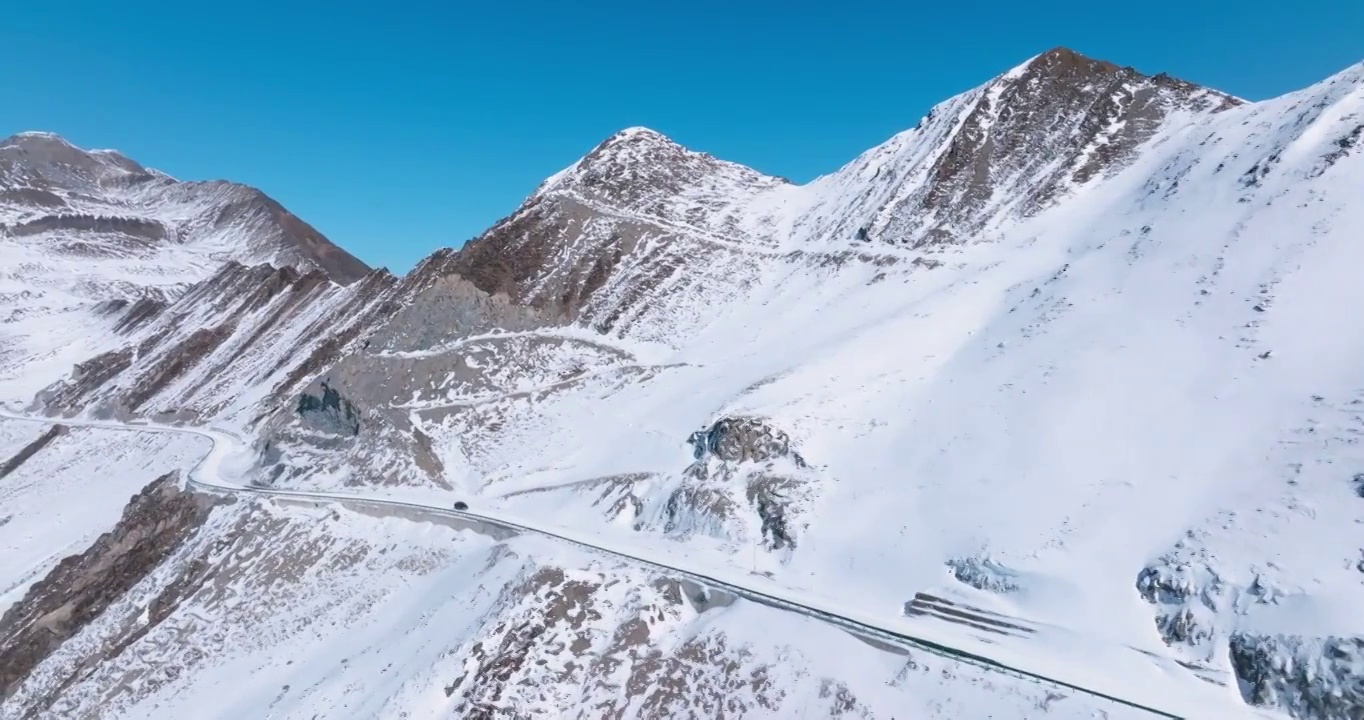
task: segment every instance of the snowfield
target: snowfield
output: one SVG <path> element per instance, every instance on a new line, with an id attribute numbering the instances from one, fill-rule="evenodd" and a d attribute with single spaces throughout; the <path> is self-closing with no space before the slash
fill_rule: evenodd
<path id="1" fill-rule="evenodd" d="M 209 449 L 208 440 L 184 435 L 121 432 L 96 428 L 71 427 L 69 431 L 57 436 L 0 480 L 0 589 L 0 613 L 21 598 L 29 585 L 43 577 L 62 558 L 80 552 L 116 522 L 127 498 L 156 478 L 172 471 L 184 471 Z M 1 448 L 8 459 L 49 430 L 47 425 L 13 420 L 0 420 Z"/>

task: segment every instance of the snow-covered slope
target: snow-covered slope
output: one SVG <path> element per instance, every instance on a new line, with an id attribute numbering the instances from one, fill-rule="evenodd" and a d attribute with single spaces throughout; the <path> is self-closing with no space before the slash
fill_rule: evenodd
<path id="1" fill-rule="evenodd" d="M 0 468 L 0 595 L 0 614 L 22 597 L 30 584 L 41 579 L 63 558 L 80 552 L 116 522 L 128 497 L 159 476 L 186 468 L 207 450 L 206 440 L 169 434 L 134 433 L 62 427 L 50 429 L 34 423 L 0 422 L 0 433 L 22 439 L 22 447 L 0 446 L 7 459 L 16 457 L 25 446 L 31 450 L 11 468 Z"/>
<path id="2" fill-rule="evenodd" d="M 815 621 L 721 595 L 629 564 L 608 561 L 540 539 L 523 537 L 495 540 L 458 527 L 316 507 L 246 501 L 198 515 L 199 533 L 178 539 L 160 565 L 106 580 L 124 586 L 76 636 L 45 652 L 0 654 L 8 662 L 33 668 L 3 706 L 14 715 L 74 718 L 240 718 L 244 717 L 505 718 L 821 717 L 958 717 L 1143 718 L 1143 713 L 925 654 L 890 653 Z M 69 565 L 68 574 L 96 579 L 126 545 L 137 555 L 149 543 L 139 540 L 154 511 L 183 518 L 182 497 L 164 491 L 134 500 L 115 531 Z M 38 613 L 62 602 L 41 594 L 20 611 Z"/>
<path id="3" fill-rule="evenodd" d="M 112 373 L 95 364 L 45 392 L 37 405 L 61 413 L 169 413 L 240 426 L 255 437 L 257 483 L 393 493 L 444 505 L 461 499 L 532 525 L 560 528 L 726 572 L 756 572 L 778 590 L 1080 675 L 1110 666 L 1132 696 L 1202 698 L 1210 718 L 1258 708 L 1304 717 L 1355 718 L 1364 708 L 1364 549 L 1364 459 L 1358 452 L 1364 335 L 1352 322 L 1364 211 L 1364 64 L 1286 97 L 1254 103 L 1055 49 L 937 107 L 915 127 L 810 184 L 797 185 L 681 147 L 649 129 L 624 130 L 545 183 L 514 213 L 460 251 L 438 251 L 402 281 L 265 298 L 258 309 L 227 281 L 209 282 L 125 340 Z M 647 716 L 648 681 L 633 686 L 609 649 L 539 629 L 518 635 L 514 608 L 546 595 L 520 579 L 544 552 L 511 543 L 432 560 L 447 585 L 413 583 L 397 636 L 424 638 L 423 624 L 460 606 L 488 622 L 440 647 L 464 669 L 541 684 L 540 661 L 576 688 L 596 687 L 582 668 L 606 662 L 610 690 L 498 695 L 524 714 L 625 706 L 624 717 Z M 707 656 L 714 667 L 796 658 L 779 703 L 752 698 L 748 713 L 788 718 L 792 707 L 820 707 L 798 678 L 853 682 L 818 657 L 853 657 L 764 612 L 708 610 L 694 619 L 729 649 Z M 396 674 L 392 691 L 345 690 L 346 710 L 290 698 L 289 713 L 471 712 L 480 695 L 418 660 Z M 235 640 L 176 666 L 198 670 L 156 701 L 189 702 L 213 683 L 278 661 L 268 648 L 239 649 L 241 618 L 193 613 Z M 653 582 L 615 567 L 578 609 L 601 637 L 620 637 L 642 600 L 605 591 Z M 984 705 L 993 677 L 941 690 L 967 705 L 923 709 L 922 717 L 1050 716 L 1061 709 Z M 149 339 L 214 331 L 203 368 L 159 380 L 183 353 Z M 124 621 L 99 619 L 47 666 L 58 677 Z M 84 707 L 137 663 L 108 657 L 98 679 L 63 701 Z M 697 631 L 650 612 L 649 635 L 681 654 Z M 364 577 L 397 578 L 386 564 L 335 594 L 377 604 Z M 330 666 L 309 670 L 307 688 L 341 687 L 343 673 Z M 889 695 L 865 714 L 894 717 L 912 701 Z M 340 634 L 324 630 L 312 656 L 334 657 Z M 253 588 L 262 571 L 236 566 L 229 582 Z M 49 685 L 33 680 L 22 703 L 51 701 Z M 547 561 L 590 576 L 588 557 Z M 201 532 L 223 537 L 221 513 Z M 389 530 L 349 529 L 367 542 Z M 703 691 L 680 690 L 694 712 Z M 376 618 L 349 607 L 336 617 Z M 132 600 L 113 617 L 137 617 Z M 274 341 L 249 340 L 264 325 Z"/>
<path id="4" fill-rule="evenodd" d="M 345 284 L 361 278 L 369 269 L 256 189 L 225 182 L 180 182 L 111 151 L 84 151 L 49 133 L 21 133 L 0 142 L 0 399 L 23 399 L 69 370 L 71 365 L 109 348 L 124 309 L 137 302 L 165 304 L 230 261 L 251 265 L 263 263 L 324 272 L 333 281 Z"/>
<path id="5" fill-rule="evenodd" d="M 559 310 L 602 330 L 619 329 L 655 339 L 686 332 L 707 315 L 675 307 L 687 300 L 721 303 L 743 292 L 780 258 L 826 267 L 860 254 L 880 264 L 910 261 L 960 242 L 996 237 L 1018 219 L 1034 215 L 1085 183 L 1110 176 L 1126 166 L 1160 128 L 1214 115 L 1240 101 L 1163 76 L 1151 77 L 1058 48 L 1038 56 L 974 90 L 938 105 L 914 128 L 869 151 L 836 172 L 802 187 L 685 149 L 647 128 L 630 128 L 608 139 L 576 164 L 551 178 L 515 213 L 461 251 L 454 269 L 488 292 L 504 292 L 526 303 Z"/>
<path id="6" fill-rule="evenodd" d="M 228 261 L 212 278 L 195 285 L 169 305 L 140 301 L 127 308 L 114 329 L 115 348 L 78 364 L 73 374 L 39 392 L 35 403 L 50 412 L 70 415 L 84 413 L 102 417 L 131 415 L 198 420 L 211 417 L 244 423 L 252 421 L 323 366 L 336 361 L 338 346 L 392 309 L 383 300 L 397 280 L 382 270 L 346 287 L 330 282 L 321 270 L 302 274 L 289 267 L 247 266 Z"/>

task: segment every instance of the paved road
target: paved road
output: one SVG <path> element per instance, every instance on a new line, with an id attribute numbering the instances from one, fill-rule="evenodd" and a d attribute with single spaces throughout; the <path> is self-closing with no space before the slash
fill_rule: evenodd
<path id="1" fill-rule="evenodd" d="M 712 590 L 827 622 L 888 651 L 918 650 L 1032 682 L 1101 699 L 1157 717 L 1183 720 L 1184 716 L 998 661 L 982 655 L 852 617 L 835 609 L 813 606 L 807 599 L 793 599 L 655 559 L 640 557 L 637 553 L 602 545 L 590 539 L 567 536 L 564 531 L 539 528 L 493 515 L 438 506 L 344 493 L 255 488 L 223 481 L 221 473 L 223 460 L 245 450 L 245 442 L 238 435 L 222 429 L 163 425 L 139 421 L 124 422 L 32 417 L 0 409 L 0 419 L 115 430 L 188 434 L 206 438 L 212 442 L 211 450 L 190 469 L 186 484 L 203 492 L 239 495 L 249 494 L 302 502 L 338 504 L 360 510 L 377 511 L 418 519 L 440 518 L 465 522 L 470 529 L 503 538 L 517 534 L 532 534 L 547 537 L 594 552 L 621 558 Z"/>

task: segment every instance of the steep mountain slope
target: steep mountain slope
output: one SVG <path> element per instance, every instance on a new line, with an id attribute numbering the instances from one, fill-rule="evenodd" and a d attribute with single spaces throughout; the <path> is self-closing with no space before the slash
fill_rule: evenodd
<path id="1" fill-rule="evenodd" d="M 110 347 L 107 341 L 123 323 L 122 312 L 131 305 L 164 305 L 181 295 L 191 284 L 207 279 L 226 261 L 319 271 L 336 283 L 348 284 L 367 274 L 367 267 L 256 189 L 225 182 L 180 182 L 111 151 L 84 151 L 49 133 L 24 133 L 0 141 L 0 244 L 5 262 L 0 268 L 0 398 L 13 399 L 29 396 L 78 362 Z"/>
<path id="2" fill-rule="evenodd" d="M 935 107 L 917 127 L 868 152 L 835 173 L 801 187 L 682 148 L 657 133 L 641 128 L 624 130 L 548 181 L 513 215 L 462 250 L 452 268 L 489 293 L 505 292 L 518 301 L 557 310 L 603 330 L 636 324 L 667 325 L 667 330 L 638 328 L 629 333 L 662 339 L 661 332 L 683 332 L 693 319 L 672 309 L 678 294 L 719 302 L 757 280 L 749 266 L 771 264 L 763 258 L 807 258 L 808 263 L 827 264 L 864 251 L 886 264 L 915 256 L 888 250 L 884 244 L 936 253 L 942 244 L 990 235 L 1000 223 L 1034 214 L 1078 184 L 1117 172 L 1135 157 L 1135 149 L 1164 125 L 1193 114 L 1213 114 L 1239 103 L 1235 99 L 1162 76 L 1153 78 L 1056 48 L 984 85 Z M 653 312 L 668 315 L 651 324 Z"/>
<path id="3" fill-rule="evenodd" d="M 31 452 L 0 480 L 0 594 L 0 615 L 22 598 L 30 585 L 44 578 L 64 557 L 79 553 L 116 522 L 127 498 L 158 476 L 188 467 L 208 448 L 204 439 L 168 435 L 136 434 L 65 427 L 52 431 L 31 423 L 8 422 L 0 430 L 18 433 Z M 0 445 L 7 459 L 20 455 L 20 449 Z"/>
<path id="4" fill-rule="evenodd" d="M 347 289 L 291 272 L 232 266 L 133 327 L 111 352 L 40 394 L 34 406 L 58 414 L 154 415 L 237 425 L 254 439 L 253 483 L 382 493 L 446 506 L 458 499 L 540 527 L 559 527 L 721 571 L 760 576 L 774 588 L 907 629 L 1089 677 L 1101 669 L 1129 692 L 1229 717 L 1253 707 L 1302 717 L 1353 718 L 1364 712 L 1364 630 L 1354 609 L 1364 603 L 1364 514 L 1357 443 L 1364 337 L 1344 309 L 1359 301 L 1357 227 L 1364 227 L 1364 64 L 1285 98 L 1255 103 L 1056 49 L 936 107 L 916 126 L 815 182 L 800 186 L 685 149 L 647 129 L 624 130 L 542 185 L 517 211 L 461 250 L 437 252 L 401 281 L 378 275 Z M 893 717 L 923 699 L 922 717 L 1053 716 L 1099 710 L 1027 695 L 1023 705 L 994 705 L 986 686 L 1027 693 L 994 675 L 906 697 L 859 685 L 819 657 L 856 657 L 906 668 L 880 651 L 811 638 L 778 612 L 683 608 L 644 591 L 658 579 L 517 541 L 453 548 L 443 535 L 420 560 L 373 552 L 396 527 L 268 505 L 214 510 L 201 531 L 59 649 L 19 688 L 12 707 L 84 713 L 168 651 L 173 672 L 120 699 L 126 715 L 193 702 L 214 683 L 279 666 L 282 656 L 251 638 L 293 636 L 307 616 L 259 617 L 233 600 L 269 587 L 284 608 L 310 604 L 321 578 L 277 588 L 276 571 L 227 560 L 221 545 L 285 535 L 331 547 L 307 555 L 339 576 L 321 612 L 380 637 L 404 636 L 418 659 L 409 664 L 327 628 L 302 640 L 305 671 L 281 690 L 262 686 L 233 713 L 352 714 L 567 713 L 588 707 L 648 717 L 651 661 L 696 681 L 668 708 L 705 714 L 730 681 L 686 665 L 696 652 L 751 682 L 730 713 L 782 717 L 849 692 L 843 716 Z M 352 683 L 337 655 L 365 657 L 366 677 L 396 673 L 381 691 Z M 212 649 L 182 653 L 169 638 L 217 627 Z M 447 644 L 427 641 L 426 624 L 466 609 Z M 647 652 L 598 639 L 633 637 L 645 617 Z M 178 588 L 207 567 L 222 575 L 193 594 Z M 574 634 L 544 623 L 562 600 Z M 570 602 L 556 577 L 554 567 L 583 582 Z M 375 616 L 380 599 L 413 611 Z M 832 696 L 801 694 L 817 676 Z M 486 692 L 454 677 L 495 678 Z M 784 693 L 765 700 L 758 688 L 770 681 Z"/>

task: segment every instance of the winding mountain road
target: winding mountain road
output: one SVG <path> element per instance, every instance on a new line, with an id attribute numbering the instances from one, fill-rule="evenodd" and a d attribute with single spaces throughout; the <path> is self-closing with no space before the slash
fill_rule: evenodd
<path id="1" fill-rule="evenodd" d="M 224 460 L 246 450 L 246 442 L 235 433 L 221 429 L 165 425 L 136 420 L 127 422 L 37 417 L 0 409 L 0 419 L 131 432 L 179 433 L 210 439 L 213 447 L 189 470 L 186 482 L 190 488 L 214 494 L 252 495 L 315 503 L 335 504 L 412 518 L 445 518 L 466 521 L 470 529 L 503 538 L 517 534 L 539 535 L 599 553 L 647 566 L 667 575 L 689 581 L 701 587 L 829 623 L 890 652 L 921 651 L 1032 682 L 1105 700 L 1126 709 L 1141 711 L 1153 717 L 1183 720 L 1188 714 L 1178 714 L 1035 671 L 883 625 L 864 617 L 853 617 L 850 612 L 814 603 L 810 598 L 786 596 L 729 579 L 721 579 L 708 572 L 678 566 L 675 559 L 645 558 L 641 552 L 603 545 L 599 538 L 579 537 L 567 530 L 536 527 L 524 521 L 482 512 L 347 493 L 259 488 L 228 482 L 222 476 Z"/>

